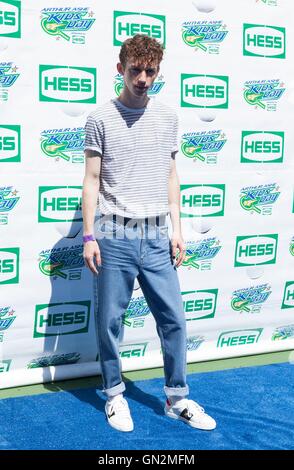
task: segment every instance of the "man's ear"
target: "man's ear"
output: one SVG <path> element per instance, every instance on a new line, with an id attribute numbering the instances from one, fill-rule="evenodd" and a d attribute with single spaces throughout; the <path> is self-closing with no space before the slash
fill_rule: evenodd
<path id="1" fill-rule="evenodd" d="M 119 63 L 117 63 L 117 71 L 122 75 L 124 74 L 124 70 L 122 65 L 119 61 Z"/>

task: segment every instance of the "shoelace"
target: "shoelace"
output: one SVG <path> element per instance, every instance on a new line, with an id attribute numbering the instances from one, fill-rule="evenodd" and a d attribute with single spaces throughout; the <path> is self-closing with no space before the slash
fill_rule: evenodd
<path id="1" fill-rule="evenodd" d="M 127 403 L 125 399 L 117 399 L 119 400 L 114 400 L 113 403 L 111 403 L 109 410 L 109 414 L 112 414 L 113 410 L 116 414 L 116 412 L 122 412 L 121 415 L 125 417 L 129 417 L 129 408 Z"/>
<path id="2" fill-rule="evenodd" d="M 199 405 L 199 404 L 192 400 L 187 400 L 187 407 L 188 411 L 193 412 L 193 410 L 197 412 L 204 413 L 206 413 L 205 412 L 204 408 Z"/>

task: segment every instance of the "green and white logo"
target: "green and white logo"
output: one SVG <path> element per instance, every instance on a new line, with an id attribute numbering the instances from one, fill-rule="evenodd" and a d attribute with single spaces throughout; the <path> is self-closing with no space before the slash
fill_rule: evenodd
<path id="1" fill-rule="evenodd" d="M 277 79 L 271 79 L 269 80 L 250 80 L 245 82 L 243 92 L 243 96 L 245 100 L 248 104 L 252 106 L 256 109 L 260 108 L 267 111 L 276 111 L 277 107 L 277 103 L 284 93 L 286 89 L 284 84 L 281 80 Z"/>
<path id="2" fill-rule="evenodd" d="M 246 187 L 241 189 L 240 194 L 240 205 L 244 210 L 253 214 L 267 215 L 271 215 L 272 213 L 273 204 L 275 204 L 280 195 L 279 186 L 275 183 L 271 183 L 264 185 L 252 186 Z"/>
<path id="3" fill-rule="evenodd" d="M 272 341 L 283 340 L 290 339 L 294 339 L 294 324 L 289 324 L 291 325 L 287 325 L 279 327 L 275 329 L 272 335 Z"/>
<path id="4" fill-rule="evenodd" d="M 228 101 L 229 77 L 227 76 L 192 74 L 181 74 L 181 106 L 184 107 L 209 108 L 228 108 Z"/>
<path id="5" fill-rule="evenodd" d="M 13 86 L 20 75 L 17 71 L 19 67 L 18 67 L 11 62 L 0 62 L 0 103 L 8 101 L 9 95 L 9 93 L 12 87 Z"/>
<path id="6" fill-rule="evenodd" d="M 186 347 L 187 351 L 193 351 L 197 350 L 205 341 L 205 338 L 201 335 L 194 335 L 196 336 L 191 336 L 187 338 Z"/>
<path id="7" fill-rule="evenodd" d="M 241 163 L 282 163 L 284 155 L 284 132 L 270 131 L 242 131 L 241 156 Z"/>
<path id="8" fill-rule="evenodd" d="M 92 18 L 94 14 L 89 7 L 60 7 L 58 8 L 44 8 L 40 11 L 42 15 L 41 20 L 41 26 L 44 32 L 49 35 L 54 36 L 56 40 L 62 39 L 68 41 L 71 39 L 73 44 L 85 44 L 85 34 L 93 25 L 96 20 Z"/>
<path id="9" fill-rule="evenodd" d="M 12 360 L 11 359 L 9 360 L 4 360 L 0 361 L 0 373 L 7 372 L 9 371 Z"/>
<path id="10" fill-rule="evenodd" d="M 210 238 L 199 240 L 201 241 L 186 241 L 186 254 L 182 266 L 190 269 L 194 268 L 205 271 L 210 270 L 211 268 L 212 261 L 216 256 L 219 252 L 221 248 L 220 241 L 215 237 L 210 237 Z"/>
<path id="11" fill-rule="evenodd" d="M 84 127 L 72 128 L 47 129 L 41 132 L 41 149 L 43 153 L 47 157 L 52 159 L 56 162 L 61 160 L 73 163 L 84 163 L 84 151 L 85 131 Z"/>
<path id="12" fill-rule="evenodd" d="M 244 288 L 236 290 L 233 293 L 231 301 L 231 308 L 240 313 L 244 313 L 242 312 L 253 314 L 260 313 L 261 308 L 272 292 L 270 285 L 266 283 L 261 285 Z"/>
<path id="13" fill-rule="evenodd" d="M 150 314 L 150 310 L 148 305 L 144 296 L 139 296 L 139 297 L 131 299 L 127 308 L 123 316 L 123 324 L 129 327 L 137 328 L 144 327 L 146 316 Z"/>
<path id="14" fill-rule="evenodd" d="M 285 284 L 283 296 L 283 300 L 282 302 L 281 309 L 294 308 L 294 281 L 287 281 Z"/>
<path id="15" fill-rule="evenodd" d="M 227 141 L 226 136 L 224 132 L 220 130 L 208 130 L 210 131 L 190 132 L 182 134 L 181 150 L 184 156 L 191 159 L 194 162 L 199 161 L 204 162 L 208 164 L 217 164 L 217 157 Z"/>
<path id="16" fill-rule="evenodd" d="M 38 222 L 54 222 L 77 221 L 82 221 L 82 199 L 81 201 L 82 186 L 41 186 L 39 189 L 38 212 Z"/>
<path id="17" fill-rule="evenodd" d="M 181 185 L 181 217 L 199 217 L 222 216 L 224 215 L 225 194 L 225 184 L 196 184 L 194 185 Z"/>
<path id="18" fill-rule="evenodd" d="M 259 341 L 263 328 L 258 328 L 254 329 L 234 330 L 222 332 L 219 337 L 217 343 L 217 347 L 229 347 L 249 345 L 255 344 Z"/>
<path id="19" fill-rule="evenodd" d="M 294 235 L 291 239 L 289 249 L 291 255 L 294 256 Z M 293 211 L 294 213 L 294 210 Z"/>
<path id="20" fill-rule="evenodd" d="M 53 280 L 62 279 L 72 280 L 76 281 L 81 279 L 81 272 L 85 265 L 83 257 L 83 245 L 78 245 L 74 246 L 70 246 L 61 248 L 57 248 L 42 250 L 39 254 L 39 268 L 43 275 L 52 277 Z"/>
<path id="21" fill-rule="evenodd" d="M 248 56 L 266 57 L 275 58 L 280 58 L 284 59 L 286 56 L 286 35 L 285 28 L 281 27 L 264 25 L 250 24 L 243 24 L 243 55 Z"/>
<path id="22" fill-rule="evenodd" d="M 11 306 L 7 306 L 3 307 L 0 306 L 0 342 L 3 342 L 4 334 L 4 332 L 8 330 L 14 322 L 16 318 L 15 311 Z"/>
<path id="23" fill-rule="evenodd" d="M 255 3 L 262 2 L 260 3 L 264 4 L 268 6 L 277 6 L 278 4 L 278 0 L 255 0 Z"/>
<path id="24" fill-rule="evenodd" d="M 238 236 L 236 237 L 235 260 L 234 267 L 257 265 L 271 264 L 275 264 L 276 260 L 277 247 L 278 241 L 278 234 L 267 234 L 265 235 L 256 235 Z"/>
<path id="25" fill-rule="evenodd" d="M 222 20 L 218 20 L 208 21 L 185 21 L 182 25 L 182 38 L 185 44 L 191 47 L 196 51 L 201 50 L 210 54 L 219 54 L 219 47 L 226 37 L 228 33 L 227 27 Z"/>
<path id="26" fill-rule="evenodd" d="M 182 292 L 183 306 L 186 317 L 186 321 L 190 321 L 204 319 L 213 318 L 215 314 L 216 307 L 217 301 L 218 289 L 208 289 L 206 290 L 198 290 Z"/>
<path id="27" fill-rule="evenodd" d="M 74 364 L 78 362 L 80 358 L 80 353 L 76 352 L 71 353 L 57 354 L 48 356 L 44 356 L 34 359 L 33 359 L 28 363 L 27 368 L 30 369 L 43 367 L 56 366 L 61 365 Z"/>
<path id="28" fill-rule="evenodd" d="M 21 37 L 21 0 L 0 0 L 0 36 L 17 38 Z"/>
<path id="29" fill-rule="evenodd" d="M 19 282 L 19 248 L 0 248 L 0 284 L 15 284 Z"/>
<path id="30" fill-rule="evenodd" d="M 148 342 L 144 342 L 146 343 L 129 344 L 121 345 L 119 348 L 119 354 L 121 358 L 139 358 L 145 356 L 146 349 L 148 344 Z"/>
<path id="31" fill-rule="evenodd" d="M 21 197 L 17 196 L 18 191 L 11 186 L 3 186 L 1 187 L 0 188 L 0 225 L 7 225 L 8 223 L 8 215 L 14 208 L 18 202 L 20 198 Z"/>
<path id="32" fill-rule="evenodd" d="M 20 129 L 20 125 L 0 125 L 0 162 L 20 162 L 21 158 L 21 146 Z"/>
<path id="33" fill-rule="evenodd" d="M 56 303 L 46 304 L 36 304 L 34 330 L 33 337 L 36 338 L 57 336 L 64 335 L 85 333 L 88 331 L 90 315 L 90 301 L 77 301 L 73 302 Z"/>
<path id="34" fill-rule="evenodd" d="M 126 39 L 139 33 L 147 35 L 156 39 L 164 45 L 166 40 L 165 16 L 146 13 L 114 11 L 113 28 L 113 46 L 121 46 Z"/>
<path id="35" fill-rule="evenodd" d="M 39 100 L 49 102 L 66 102 L 89 103 L 96 103 L 96 68 L 52 65 L 39 65 Z"/>

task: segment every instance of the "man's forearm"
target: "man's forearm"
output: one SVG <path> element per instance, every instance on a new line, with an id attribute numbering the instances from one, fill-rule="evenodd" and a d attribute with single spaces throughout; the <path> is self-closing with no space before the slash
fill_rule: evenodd
<path id="1" fill-rule="evenodd" d="M 168 195 L 169 203 L 169 207 L 171 220 L 172 222 L 173 232 L 180 235 L 181 233 L 180 209 L 180 187 L 179 180 L 177 174 L 175 174 L 169 177 Z"/>
<path id="2" fill-rule="evenodd" d="M 85 177 L 83 182 L 82 201 L 83 225 L 83 235 L 90 234 L 94 234 L 94 224 L 97 207 L 97 200 L 99 192 L 99 188 L 100 184 L 98 179 L 93 178 L 89 179 Z"/>

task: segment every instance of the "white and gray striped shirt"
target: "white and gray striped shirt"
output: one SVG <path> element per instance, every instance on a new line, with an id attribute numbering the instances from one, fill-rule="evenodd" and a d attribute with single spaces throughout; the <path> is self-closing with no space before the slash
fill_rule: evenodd
<path id="1" fill-rule="evenodd" d="M 146 107 L 138 109 L 126 107 L 117 98 L 113 98 L 91 112 L 87 117 L 85 128 L 85 139 L 84 150 L 88 149 L 98 151 L 101 157 L 100 187 L 98 201 L 99 210 L 103 214 L 111 214 L 115 213 L 127 217 L 146 217 L 169 213 L 168 200 L 168 180 L 172 153 L 178 151 L 177 139 L 178 127 L 178 116 L 172 108 L 151 97 Z"/>

